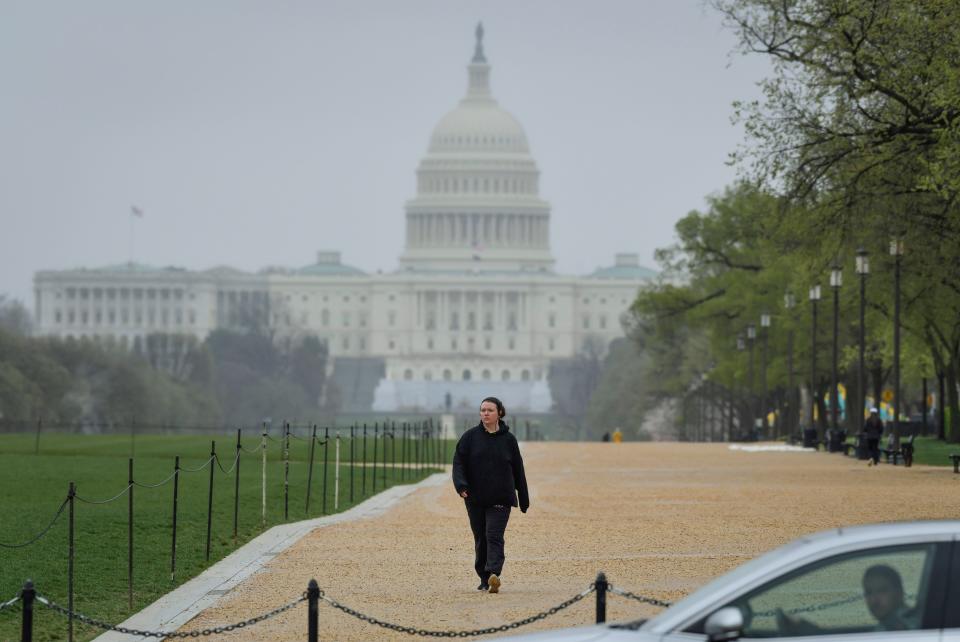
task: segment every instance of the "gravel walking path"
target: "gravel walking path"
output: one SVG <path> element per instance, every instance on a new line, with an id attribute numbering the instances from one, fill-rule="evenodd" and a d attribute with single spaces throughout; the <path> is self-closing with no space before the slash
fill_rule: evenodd
<path id="1" fill-rule="evenodd" d="M 330 597 L 376 618 L 425 629 L 471 629 L 505 624 L 554 606 L 585 588 L 601 569 L 616 587 L 673 602 L 720 573 L 800 535 L 837 526 L 876 522 L 960 517 L 960 479 L 949 468 L 874 466 L 835 454 L 804 452 L 747 452 L 719 444 L 633 443 L 530 443 L 523 446 L 532 506 L 526 515 L 514 510 L 507 531 L 503 587 L 497 596 L 479 592 L 472 566 L 472 541 L 464 507 L 450 485 L 420 489 L 381 516 L 315 530 L 183 628 L 188 630 L 241 620 L 274 607 L 301 593 L 312 577 Z M 346 641 L 414 639 L 361 622 L 320 603 L 320 638 Z M 225 637 L 232 641 L 306 639 L 306 607 Z M 593 597 L 523 630 L 539 630 L 593 622 Z M 610 620 L 650 616 L 659 609 L 610 595 L 607 612 Z"/>

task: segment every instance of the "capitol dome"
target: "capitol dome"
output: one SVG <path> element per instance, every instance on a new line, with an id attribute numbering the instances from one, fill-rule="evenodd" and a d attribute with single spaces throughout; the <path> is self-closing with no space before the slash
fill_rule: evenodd
<path id="1" fill-rule="evenodd" d="M 528 154 L 529 150 L 526 135 L 517 119 L 498 105 L 496 101 L 491 98 L 484 100 L 472 98 L 468 95 L 459 106 L 444 116 L 435 128 L 430 139 L 429 153 L 487 152 L 516 153 Z"/>
<path id="2" fill-rule="evenodd" d="M 456 107 L 441 118 L 431 134 L 427 151 L 417 170 L 417 194 L 407 205 L 406 249 L 399 262 L 407 269 L 430 270 L 468 269 L 472 272 L 494 270 L 543 270 L 552 268 L 553 260 L 549 250 L 549 204 L 539 198 L 539 171 L 531 154 L 525 132 L 517 119 L 498 105 L 490 90 L 490 68 L 483 50 L 483 27 L 478 24 L 474 55 L 468 66 L 468 91 Z"/>

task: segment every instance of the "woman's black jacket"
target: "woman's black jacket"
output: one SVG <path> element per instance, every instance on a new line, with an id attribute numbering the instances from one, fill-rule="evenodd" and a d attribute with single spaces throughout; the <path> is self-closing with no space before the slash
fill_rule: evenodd
<path id="1" fill-rule="evenodd" d="M 467 490 L 469 502 L 481 506 L 506 505 L 518 506 L 525 513 L 529 506 L 529 498 L 523 463 L 516 438 L 511 434 L 507 425 L 500 420 L 498 432 L 488 433 L 481 423 L 466 431 L 458 441 L 453 460 L 453 483 L 458 493 Z"/>

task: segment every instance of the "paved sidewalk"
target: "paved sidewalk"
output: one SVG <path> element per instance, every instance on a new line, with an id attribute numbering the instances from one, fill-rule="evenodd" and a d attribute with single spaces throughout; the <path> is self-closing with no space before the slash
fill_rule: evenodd
<path id="1" fill-rule="evenodd" d="M 417 484 L 393 486 L 346 511 L 333 515 L 276 526 L 258 536 L 195 578 L 187 582 L 121 623 L 122 627 L 147 631 L 175 631 L 252 575 L 262 570 L 267 563 L 314 530 L 350 521 L 377 517 L 408 495 L 419 489 L 436 486 L 449 480 L 448 473 L 437 473 Z M 110 632 L 95 638 L 94 642 L 128 642 L 133 640 L 156 639 Z M 297 596 L 291 594 L 289 602 Z"/>

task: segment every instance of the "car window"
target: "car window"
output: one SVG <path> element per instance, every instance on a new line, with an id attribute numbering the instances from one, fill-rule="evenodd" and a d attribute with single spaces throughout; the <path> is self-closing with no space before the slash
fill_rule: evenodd
<path id="1" fill-rule="evenodd" d="M 925 544 L 903 547 L 876 549 L 830 558 L 800 569 L 744 595 L 730 605 L 740 607 L 745 616 L 744 637 L 761 638 L 924 629 L 923 614 L 931 580 L 936 544 Z"/>

